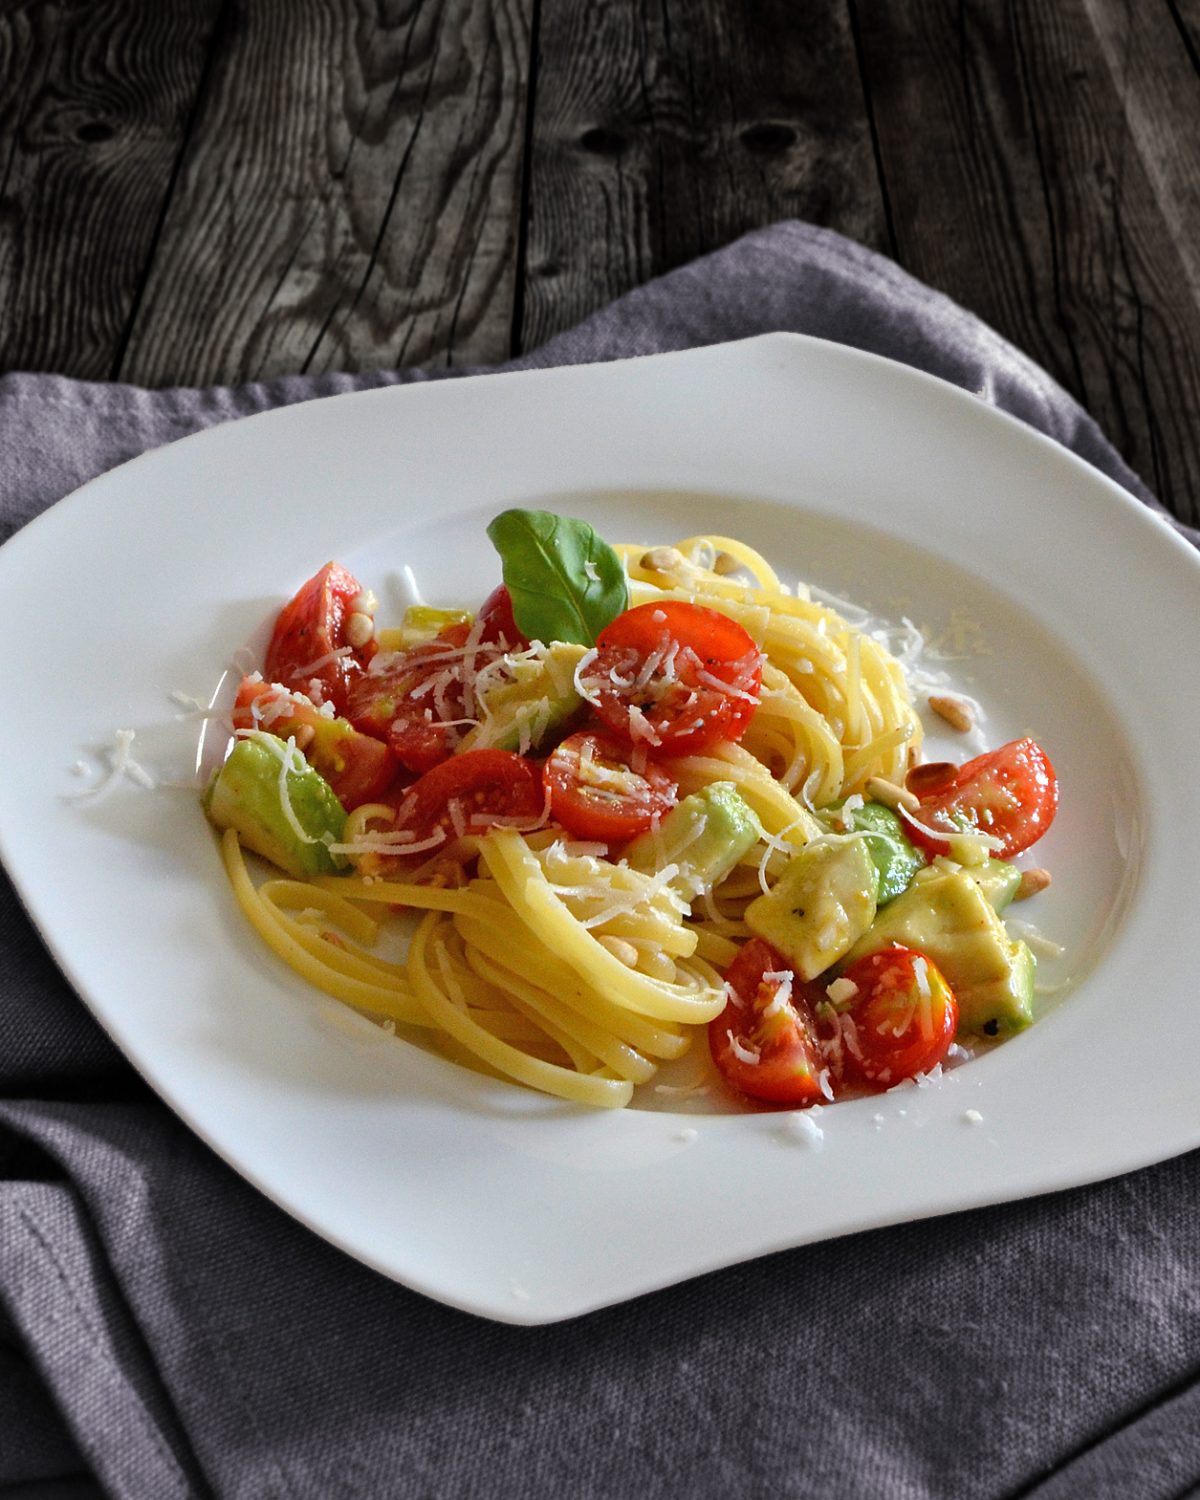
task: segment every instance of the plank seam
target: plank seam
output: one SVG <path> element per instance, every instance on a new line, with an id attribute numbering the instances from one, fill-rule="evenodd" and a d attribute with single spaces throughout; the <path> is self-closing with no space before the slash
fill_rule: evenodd
<path id="1" fill-rule="evenodd" d="M 527 269 L 529 230 L 532 206 L 533 147 L 538 75 L 538 61 L 541 14 L 541 0 L 532 0 L 528 70 L 518 219 L 512 319 L 510 338 L 510 358 L 519 357 L 524 351 L 525 280 Z"/>
<path id="2" fill-rule="evenodd" d="M 1185 21 L 1180 13 L 1178 6 L 1178 0 L 1166 0 L 1167 9 L 1179 33 L 1186 52 L 1195 72 L 1200 76 L 1200 54 Z"/>
<path id="3" fill-rule="evenodd" d="M 144 263 L 117 346 L 109 378 L 118 382 L 144 299 L 181 172 L 203 102 L 207 94 L 215 63 L 226 28 L 231 0 L 222 0 L 209 40 L 192 104 L 188 114 Z"/>
<path id="4" fill-rule="evenodd" d="M 890 254 L 892 258 L 901 264 L 898 241 L 884 168 L 881 146 L 859 24 L 856 0 L 847 0 L 847 11 L 858 69 L 868 127 L 881 197 Z"/>
<path id="5" fill-rule="evenodd" d="M 345 314 L 346 319 L 353 315 L 362 299 L 375 272 L 399 197 L 400 189 L 424 124 L 441 45 L 445 9 L 444 5 L 438 13 L 428 70 L 424 81 L 419 108 L 395 175 L 373 243 L 367 265 Z M 335 300 L 300 367 L 300 373 L 308 374 L 324 340 L 339 313 L 339 305 Z M 399 92 L 404 72 L 397 77 L 394 95 Z M 415 14 L 409 30 L 409 42 L 417 22 Z M 408 55 L 406 41 L 405 62 Z"/>

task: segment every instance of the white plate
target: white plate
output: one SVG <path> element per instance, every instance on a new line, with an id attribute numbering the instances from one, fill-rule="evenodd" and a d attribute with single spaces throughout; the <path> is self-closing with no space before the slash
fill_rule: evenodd
<path id="1" fill-rule="evenodd" d="M 0 630 L 10 647 L 0 745 L 0 852 L 52 952 L 101 1022 L 168 1103 L 238 1171 L 313 1230 L 384 1273 L 457 1307 L 515 1323 L 550 1322 L 785 1246 L 1082 1183 L 1200 1145 L 1195 869 L 1199 847 L 1200 562 L 1161 522 L 1082 462 L 971 396 L 906 368 L 821 342 L 779 335 L 726 347 L 617 364 L 420 385 L 313 402 L 231 424 L 159 450 L 93 482 L 28 527 L 0 552 Z M 184 726 L 172 723 L 171 691 L 207 695 L 238 644 L 259 643 L 280 600 L 332 556 L 394 601 L 407 563 L 435 601 L 480 599 L 498 575 L 482 530 L 490 515 L 515 502 L 587 516 L 609 537 L 654 542 L 713 528 L 755 542 L 786 572 L 940 630 L 958 608 L 979 623 L 991 652 L 957 664 L 990 711 L 992 742 L 1031 730 L 1049 747 L 1063 779 L 1063 812 L 1037 854 L 1056 880 L 1036 905 L 1038 926 L 1069 946 L 1056 972 L 1074 985 L 1030 1030 L 936 1086 L 827 1108 L 816 1149 L 779 1114 L 685 1116 L 648 1109 L 592 1113 L 481 1079 L 388 1035 L 301 984 L 255 940 L 236 910 L 193 794 L 122 785 L 98 804 L 68 801 L 75 759 L 130 726 L 151 769 L 179 774 Z"/>

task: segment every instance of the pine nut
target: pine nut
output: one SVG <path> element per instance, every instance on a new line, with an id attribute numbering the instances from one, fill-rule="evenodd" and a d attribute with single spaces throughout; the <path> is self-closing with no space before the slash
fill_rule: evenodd
<path id="1" fill-rule="evenodd" d="M 914 813 L 920 804 L 919 798 L 910 791 L 898 786 L 882 777 L 871 777 L 866 784 L 866 790 L 874 800 L 894 810 L 902 808 Z"/>
<path id="2" fill-rule="evenodd" d="M 374 636 L 374 621 L 370 615 L 364 612 L 356 611 L 348 616 L 346 621 L 345 632 L 347 643 L 356 649 L 365 646 Z"/>
<path id="3" fill-rule="evenodd" d="M 654 548 L 644 553 L 640 561 L 641 568 L 662 573 L 669 573 L 679 569 L 687 562 L 677 548 L 667 546 Z"/>
<path id="4" fill-rule="evenodd" d="M 905 787 L 919 798 L 934 794 L 946 787 L 954 778 L 958 769 L 957 763 L 945 761 L 923 763 L 913 767 L 906 774 Z"/>
<path id="5" fill-rule="evenodd" d="M 1014 895 L 1014 900 L 1023 900 L 1037 894 L 1048 887 L 1051 883 L 1052 878 L 1050 872 L 1044 868 L 1038 867 L 1032 867 L 1022 871 L 1020 881 Z"/>
<path id="6" fill-rule="evenodd" d="M 928 700 L 930 709 L 947 723 L 955 732 L 964 733 L 974 728 L 974 718 L 967 705 L 959 699 L 945 695 L 931 695 Z"/>
<path id="7" fill-rule="evenodd" d="M 723 550 L 716 553 L 711 570 L 720 576 L 727 576 L 738 572 L 742 566 L 739 560 L 731 554 Z"/>

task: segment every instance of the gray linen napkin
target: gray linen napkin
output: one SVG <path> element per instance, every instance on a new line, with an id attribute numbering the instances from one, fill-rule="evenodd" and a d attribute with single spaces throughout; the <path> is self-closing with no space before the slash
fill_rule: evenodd
<path id="1" fill-rule="evenodd" d="M 211 1493 L 223 1496 L 856 1496 L 922 1500 L 1113 1495 L 1158 1500 L 1189 1494 L 1200 1478 L 1200 1152 L 1099 1186 L 783 1253 L 559 1326 L 522 1331 L 447 1310 L 358 1266 L 290 1220 L 223 1166 L 138 1084 L 44 954 L 6 882 L 0 885 L 0 1482 L 67 1496 L 103 1492 L 130 1499 Z M 1086 416 L 1044 373 L 975 319 L 881 258 L 822 229 L 782 223 L 636 291 L 516 366 L 585 362 L 710 343 L 777 329 L 814 333 L 907 361 L 979 393 L 1071 447 L 1149 504 L 1156 503 Z M 269 406 L 432 375 L 426 372 L 280 381 L 230 390 L 148 392 L 23 374 L 0 379 L 0 538 L 81 482 L 155 444 Z"/>

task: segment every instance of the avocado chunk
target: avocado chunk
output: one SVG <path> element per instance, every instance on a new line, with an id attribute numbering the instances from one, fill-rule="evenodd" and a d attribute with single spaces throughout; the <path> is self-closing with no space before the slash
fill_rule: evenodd
<path id="1" fill-rule="evenodd" d="M 492 688 L 482 687 L 479 693 L 484 720 L 465 737 L 461 750 L 495 748 L 523 753 L 537 750 L 552 739 L 560 739 L 574 717 L 584 708 L 583 700 L 574 685 L 575 670 L 586 649 L 580 645 L 558 642 L 549 645 L 544 658 L 526 661 L 517 656 L 510 664 L 512 677 Z"/>
<path id="2" fill-rule="evenodd" d="M 631 868 L 650 874 L 669 864 L 677 864 L 680 872 L 670 883 L 687 902 L 722 881 L 762 836 L 760 821 L 732 783 L 717 781 L 682 799 L 663 819 L 656 835 L 647 832 L 634 839 L 622 856 Z"/>
<path id="3" fill-rule="evenodd" d="M 961 987 L 956 993 L 960 1009 L 960 1029 L 974 1031 L 989 1037 L 1003 1036 L 1024 1028 L 1032 1021 L 1036 959 L 1026 942 L 1016 940 L 1009 945 L 1009 971 L 1000 978 Z M 968 1026 L 962 1019 L 963 1014 L 976 1018 L 974 1024 Z"/>
<path id="4" fill-rule="evenodd" d="M 411 605 L 406 608 L 395 648 L 404 649 L 434 641 L 447 627 L 470 622 L 471 616 L 462 610 L 445 610 L 423 605 Z"/>
<path id="5" fill-rule="evenodd" d="M 991 856 L 984 864 L 967 867 L 967 871 L 987 898 L 995 911 L 1000 914 L 1012 901 L 1020 884 L 1021 873 L 1012 863 Z"/>
<path id="6" fill-rule="evenodd" d="M 1032 1020 L 1034 958 L 1027 945 L 1010 939 L 1002 921 L 970 871 L 944 864 L 929 866 L 882 912 L 846 956 L 848 963 L 896 944 L 921 952 L 939 968 L 954 992 L 959 1006 L 959 1031 L 994 1036 L 1020 1030 Z"/>
<path id="7" fill-rule="evenodd" d="M 277 750 L 267 743 L 275 737 L 260 733 L 239 740 L 221 768 L 215 772 L 202 798 L 205 812 L 216 827 L 235 829 L 242 844 L 295 877 L 335 873 L 347 867 L 348 859 L 330 852 L 329 844 L 342 840 L 347 813 L 322 775 L 306 765 L 300 754 L 276 739 Z M 286 774 L 286 798 L 303 834 L 298 832 L 286 813 L 281 777 L 284 756 L 290 757 Z"/>
<path id="8" fill-rule="evenodd" d="M 876 914 L 879 876 L 864 835 L 843 839 L 813 842 L 792 858 L 771 892 L 754 900 L 745 910 L 745 922 L 752 933 L 773 945 L 804 980 L 813 979 L 839 960 L 870 927 Z"/>
<path id="9" fill-rule="evenodd" d="M 906 837 L 899 816 L 891 809 L 877 802 L 866 802 L 846 814 L 842 800 L 819 812 L 821 820 L 836 831 L 856 831 L 864 834 L 868 851 L 879 875 L 878 905 L 882 906 L 897 897 L 925 865 L 925 857 Z"/>

